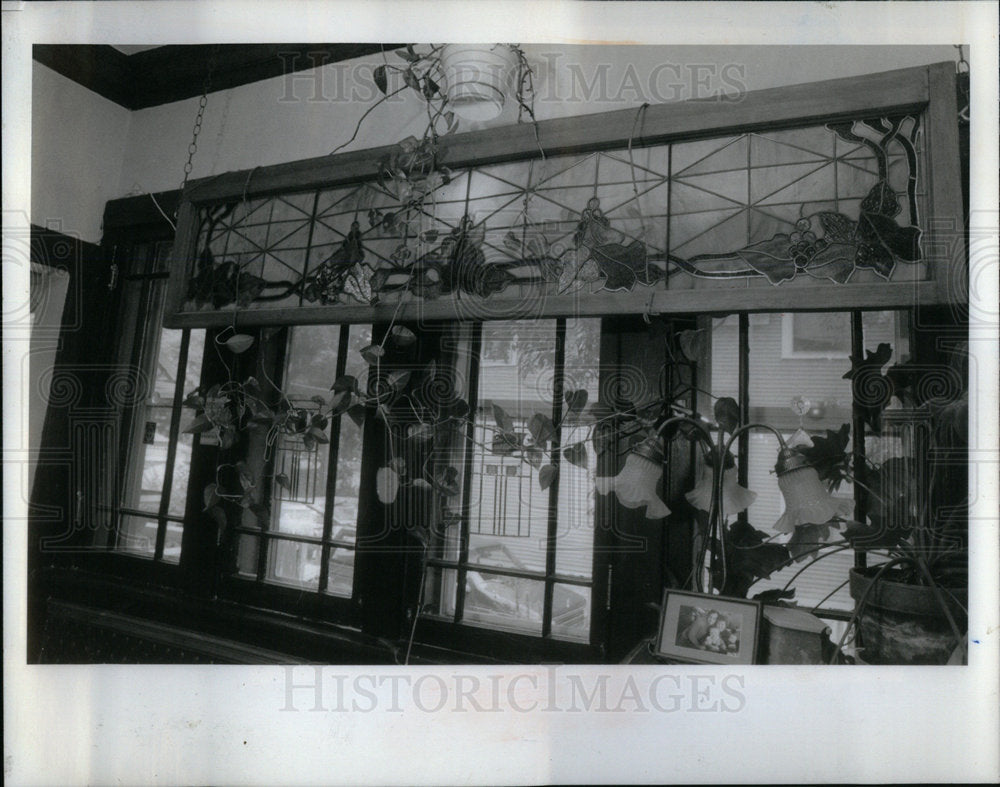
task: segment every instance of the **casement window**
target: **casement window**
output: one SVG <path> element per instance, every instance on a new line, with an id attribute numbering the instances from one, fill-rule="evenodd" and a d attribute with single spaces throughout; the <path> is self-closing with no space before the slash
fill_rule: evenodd
<path id="1" fill-rule="evenodd" d="M 593 575 L 601 557 L 594 549 L 595 507 L 593 479 L 597 468 L 587 415 L 566 405 L 568 392 L 585 391 L 590 401 L 598 400 L 600 320 L 587 318 L 532 321 L 485 322 L 472 334 L 469 350 L 470 395 L 477 401 L 462 465 L 466 474 L 462 486 L 464 516 L 443 528 L 433 545 L 429 576 L 425 580 L 426 613 L 443 619 L 534 635 L 586 642 L 590 640 Z M 533 434 L 539 447 L 528 465 L 502 443 L 510 424 L 521 445 L 522 435 Z M 543 434 L 531 421 L 540 415 L 554 424 L 554 434 Z M 553 478 L 543 488 L 541 479 Z"/>
<path id="2" fill-rule="evenodd" d="M 272 472 L 270 516 L 266 517 L 245 516 L 239 534 L 237 575 L 252 580 L 350 599 L 353 594 L 362 447 L 362 428 L 347 417 L 330 422 L 323 428 L 329 443 L 307 445 L 301 436 L 280 435 L 265 449 L 267 466 Z M 329 398 L 332 381 L 348 373 L 364 380 L 368 368 L 357 351 L 371 342 L 371 326 L 299 326 L 289 330 L 282 373 L 277 378 L 293 407 Z"/>
<path id="3" fill-rule="evenodd" d="M 186 413 L 181 405 L 187 392 L 199 385 L 206 332 L 202 329 L 169 329 L 162 326 L 170 243 L 137 244 L 121 281 L 123 309 L 119 326 L 119 359 L 131 372 L 119 380 L 126 387 L 117 398 L 124 410 L 119 451 L 126 458 L 118 496 L 117 523 L 112 544 L 119 551 L 173 564 L 179 562 L 192 448 L 197 437 L 181 432 Z"/>
<path id="4" fill-rule="evenodd" d="M 880 345 L 886 345 L 891 353 L 889 364 L 911 360 L 909 311 L 836 312 L 738 314 L 704 321 L 710 340 L 710 358 L 700 379 L 706 390 L 700 396 L 700 408 L 707 412 L 712 405 L 707 390 L 714 396 L 731 396 L 739 402 L 749 421 L 776 427 L 790 445 L 811 444 L 813 438 L 827 439 L 846 425 L 851 426 L 851 452 L 880 464 L 885 457 L 887 438 L 872 433 L 871 426 L 857 416 L 856 407 L 886 395 L 885 390 L 855 390 L 846 374 L 851 370 L 850 356 L 860 348 L 873 354 Z M 753 593 L 794 587 L 796 605 L 828 611 L 851 610 L 854 604 L 846 585 L 847 571 L 857 561 L 854 552 L 832 529 L 811 528 L 804 537 L 796 539 L 796 552 L 803 557 L 753 585 Z M 772 432 L 756 429 L 740 440 L 740 482 L 758 495 L 742 517 L 757 529 L 786 542 L 773 527 L 785 509 L 773 469 L 779 446 Z M 858 495 L 851 480 L 844 480 L 833 492 L 835 497 L 851 502 L 856 518 L 864 517 L 864 494 Z M 866 435 L 860 445 L 852 446 L 856 428 Z M 807 558 L 824 557 L 806 568 Z"/>
<path id="5" fill-rule="evenodd" d="M 853 435 L 865 434 L 849 380 L 850 357 L 888 342 L 897 364 L 911 354 L 907 310 L 953 301 L 964 278 L 952 76 L 943 66 L 748 94 L 738 103 L 690 103 L 446 137 L 440 141 L 449 170 L 417 201 L 374 176 L 393 147 L 222 175 L 190 184 L 181 202 L 165 301 L 162 261 L 129 273 L 121 353 L 153 380 L 148 401 L 124 413 L 123 478 L 113 549 L 120 554 L 177 562 L 187 577 L 208 577 L 202 590 L 245 604 L 350 625 L 381 638 L 504 658 L 615 659 L 650 631 L 663 586 L 687 586 L 696 552 L 686 524 L 655 522 L 594 492 L 594 477 L 616 474 L 628 447 L 595 453 L 590 410 L 570 408 L 566 393 L 585 391 L 588 402 L 672 400 L 679 407 L 710 415 L 713 397 L 735 397 L 745 421 L 764 421 L 792 440 L 851 423 Z M 397 457 L 381 422 L 342 416 L 322 424 L 323 442 L 283 434 L 226 447 L 187 432 L 186 393 L 250 376 L 285 393 L 291 407 L 329 399 L 331 383 L 346 373 L 378 389 L 360 348 L 383 339 L 389 326 L 410 325 L 419 342 L 392 363 L 419 376 L 430 362 L 451 374 L 472 420 L 441 460 L 455 469 L 454 494 L 426 505 L 408 492 L 392 503 L 377 495 L 378 472 Z M 738 442 L 741 481 L 759 494 L 744 519 L 769 534 L 782 504 L 773 475 L 775 438 L 755 431 Z M 221 540 L 201 498 L 223 463 L 250 465 L 259 497 L 253 510 L 235 514 Z M 855 558 L 844 549 L 798 580 L 798 602 L 836 610 L 848 603 L 834 576 Z M 703 471 L 690 444 L 677 440 L 664 461 L 663 499 L 679 500 Z M 540 414 L 553 427 L 538 452 L 508 452 L 503 435 L 535 439 Z M 698 328 L 707 336 L 700 358 L 678 359 L 676 333 Z M 222 343 L 237 327 L 256 339 L 244 356 L 228 357 Z M 794 563 L 754 589 L 781 588 L 799 568 Z M 867 434 L 855 455 L 883 449 Z M 849 499 L 854 491 L 847 481 L 835 493 Z"/>

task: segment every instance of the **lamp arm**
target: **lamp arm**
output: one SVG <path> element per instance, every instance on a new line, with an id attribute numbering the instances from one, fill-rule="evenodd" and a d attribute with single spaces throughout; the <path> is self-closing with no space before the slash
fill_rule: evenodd
<path id="1" fill-rule="evenodd" d="M 770 425 L 762 423 L 748 423 L 735 429 L 726 443 L 723 455 L 728 454 L 732 444 L 738 437 L 744 433 L 756 428 L 769 431 L 778 439 L 780 450 L 784 451 L 788 449 L 787 443 L 779 431 Z"/>
<path id="2" fill-rule="evenodd" d="M 662 437 L 663 431 L 669 426 L 678 423 L 686 423 L 695 426 L 700 431 L 699 438 L 705 442 L 709 448 L 714 448 L 711 434 L 707 427 L 704 423 L 690 416 L 684 415 L 670 417 L 666 420 L 656 429 L 656 437 Z"/>

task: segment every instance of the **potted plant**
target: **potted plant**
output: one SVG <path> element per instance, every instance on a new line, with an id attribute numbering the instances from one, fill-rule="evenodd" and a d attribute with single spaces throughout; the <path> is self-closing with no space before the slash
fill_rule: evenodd
<path id="1" fill-rule="evenodd" d="M 856 358 L 853 373 L 854 385 L 890 391 L 901 407 L 885 408 L 883 399 L 865 408 L 865 420 L 879 432 L 887 454 L 869 476 L 868 522 L 851 522 L 844 534 L 856 550 L 885 557 L 881 563 L 850 571 L 850 591 L 856 603 L 854 618 L 858 628 L 859 659 L 871 664 L 937 664 L 964 660 L 967 619 L 967 464 L 953 457 L 967 449 L 968 394 L 961 371 L 953 365 L 945 379 L 954 383 L 943 395 L 927 397 L 926 370 L 911 364 L 896 365 L 879 380 L 879 364 L 889 359 L 888 347 L 883 345 L 863 361 Z"/>

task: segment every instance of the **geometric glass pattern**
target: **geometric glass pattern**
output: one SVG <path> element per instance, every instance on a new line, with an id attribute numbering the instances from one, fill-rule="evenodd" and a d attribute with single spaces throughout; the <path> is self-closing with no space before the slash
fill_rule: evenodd
<path id="1" fill-rule="evenodd" d="M 451 171 L 440 167 L 414 181 L 374 180 L 346 186 L 227 202 L 200 208 L 196 259 L 188 273 L 184 311 L 395 302 L 402 297 L 422 299 L 457 297 L 475 300 L 497 295 L 560 294 L 675 287 L 677 278 L 734 280 L 738 284 L 755 277 L 776 285 L 798 277 L 825 283 L 899 278 L 905 264 L 919 262 L 923 189 L 919 118 L 909 115 L 866 119 L 627 149 L 523 160 Z"/>

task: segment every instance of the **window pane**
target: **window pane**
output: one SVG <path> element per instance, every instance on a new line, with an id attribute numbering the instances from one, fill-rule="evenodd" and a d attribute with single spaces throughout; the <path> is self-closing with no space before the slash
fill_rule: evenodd
<path id="1" fill-rule="evenodd" d="M 849 312 L 830 313 L 751 315 L 749 328 L 750 420 L 767 424 L 780 430 L 788 443 L 811 445 L 813 438 L 852 422 L 852 382 L 842 376 L 850 369 L 851 321 Z M 778 452 L 778 440 L 769 433 L 754 430 L 749 441 L 748 485 L 758 496 L 748 510 L 749 524 L 771 535 L 778 532 L 773 528 L 786 508 L 773 471 Z M 806 608 L 817 604 L 847 578 L 853 562 L 853 553 L 845 551 L 824 557 L 794 580 L 795 601 Z M 839 540 L 837 524 L 828 528 L 816 527 L 798 530 L 796 551 L 805 550 L 801 560 L 753 586 L 752 593 L 784 586 L 807 561 L 831 552 L 831 548 L 819 549 L 825 543 Z M 853 606 L 846 586 L 823 604 L 832 608 L 849 608 Z M 846 510 L 853 510 L 853 485 L 843 482 L 833 495 L 844 500 Z M 789 538 L 783 535 L 778 540 L 784 543 Z"/>
<path id="2" fill-rule="evenodd" d="M 540 488 L 538 470 L 520 459 L 520 452 L 511 452 L 499 437 L 501 426 L 497 421 L 495 407 L 510 417 L 517 440 L 521 443 L 529 433 L 528 422 L 536 413 L 551 418 L 555 367 L 556 323 L 553 319 L 541 321 L 509 321 L 484 324 L 479 376 L 479 393 L 469 505 L 470 515 L 469 560 L 473 563 L 544 573 L 546 565 L 546 541 L 548 530 L 549 491 Z"/>
<path id="3" fill-rule="evenodd" d="M 157 521 L 148 518 L 125 515 L 121 517 L 118 539 L 118 549 L 133 554 L 150 558 L 154 556 L 157 530 Z"/>
<path id="4" fill-rule="evenodd" d="M 273 539 L 269 547 L 270 565 L 268 575 L 271 580 L 282 583 L 312 589 L 318 588 L 320 557 L 320 545 Z"/>
<path id="5" fill-rule="evenodd" d="M 338 419 L 339 436 L 335 467 L 330 464 L 330 446 L 323 444 L 308 449 L 299 437 L 281 437 L 274 459 L 274 473 L 286 477 L 287 485 L 274 484 L 272 529 L 322 539 L 327 506 L 333 505 L 330 539 L 351 544 L 355 543 L 361 464 L 362 430 L 348 417 Z M 341 325 L 328 326 L 303 326 L 292 329 L 288 346 L 285 391 L 295 406 L 312 407 L 314 396 L 330 401 L 330 388 L 336 378 Z M 321 547 L 275 541 L 270 547 L 268 579 L 318 589 Z M 354 550 L 342 547 L 331 547 L 327 592 L 348 597 L 352 593 Z M 366 386 L 367 365 L 358 351 L 371 342 L 371 326 L 351 326 L 348 335 L 348 355 L 345 361 L 345 373 L 357 377 L 362 391 Z M 330 472 L 335 473 L 335 493 L 333 501 L 326 499 Z M 332 440 L 333 426 L 331 422 L 324 431 Z"/>
<path id="6" fill-rule="evenodd" d="M 167 521 L 166 526 L 166 531 L 163 554 L 163 560 L 167 562 L 178 563 L 180 559 L 183 530 L 183 525 L 179 523 Z"/>
<path id="7" fill-rule="evenodd" d="M 591 588 L 560 584 L 555 584 L 553 591 L 552 628 L 553 637 L 582 641 L 588 641 L 590 628 L 590 610 Z"/>
<path id="8" fill-rule="evenodd" d="M 138 405 L 135 417 L 135 432 L 134 445 L 129 472 L 130 479 L 125 507 L 156 513 L 159 509 L 166 465 L 171 414 L 171 407 L 147 405 Z"/>
<path id="9" fill-rule="evenodd" d="M 541 634 L 544 599 L 544 582 L 520 578 L 496 575 L 485 572 L 470 571 L 467 575 L 465 606 L 463 621 L 534 634 Z"/>
<path id="10" fill-rule="evenodd" d="M 169 513 L 174 516 L 183 516 L 185 511 L 192 449 L 194 440 L 194 436 L 180 431 L 174 462 L 172 487 L 170 491 Z M 183 387 L 184 392 L 190 392 L 200 384 L 201 371 L 205 342 L 205 329 L 190 331 L 188 354 Z M 186 412 L 181 412 L 181 430 L 186 422 Z"/>
<path id="11" fill-rule="evenodd" d="M 338 448 L 332 538 L 354 542 L 358 510 L 358 503 L 361 468 L 363 430 L 350 417 L 340 417 L 340 442 Z M 355 325 L 350 327 L 345 373 L 358 379 L 361 391 L 366 391 L 368 366 L 360 354 L 360 350 L 372 342 L 371 325 Z"/>
<path id="12" fill-rule="evenodd" d="M 328 564 L 328 579 L 326 591 L 332 594 L 344 597 L 351 597 L 353 589 L 354 567 L 354 550 L 341 547 L 332 547 Z"/>

